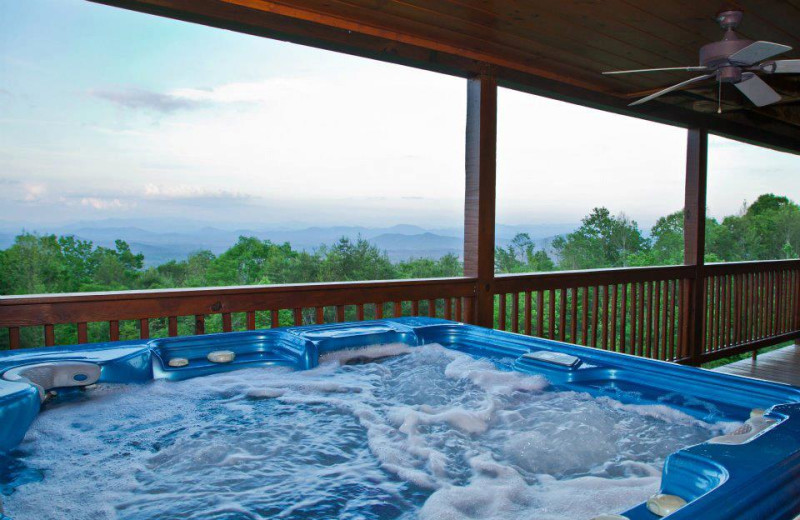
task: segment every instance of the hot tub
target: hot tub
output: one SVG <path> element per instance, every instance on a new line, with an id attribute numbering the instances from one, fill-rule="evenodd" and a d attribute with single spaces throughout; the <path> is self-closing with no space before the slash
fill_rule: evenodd
<path id="1" fill-rule="evenodd" d="M 654 520 L 666 513 L 669 519 L 791 519 L 800 514 L 800 389 L 431 318 L 400 318 L 384 320 L 175 338 L 22 350 L 0 354 L 0 492 L 9 518 L 326 518 L 592 518 Z"/>

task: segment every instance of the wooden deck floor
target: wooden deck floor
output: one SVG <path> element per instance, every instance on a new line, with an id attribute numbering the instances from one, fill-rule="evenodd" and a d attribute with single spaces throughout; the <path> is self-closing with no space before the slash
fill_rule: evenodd
<path id="1" fill-rule="evenodd" d="M 800 387 L 800 346 L 793 345 L 758 355 L 755 361 L 749 358 L 718 367 L 713 370 L 726 373 L 791 384 Z"/>

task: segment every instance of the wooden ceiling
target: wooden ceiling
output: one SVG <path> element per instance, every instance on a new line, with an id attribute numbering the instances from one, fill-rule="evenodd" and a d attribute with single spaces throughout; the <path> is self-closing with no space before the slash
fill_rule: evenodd
<path id="1" fill-rule="evenodd" d="M 759 109 L 749 105 L 732 85 L 723 90 L 723 115 L 715 114 L 716 88 L 713 81 L 635 108 L 626 107 L 631 100 L 662 87 L 690 78 L 692 73 L 670 72 L 613 77 L 601 75 L 605 70 L 697 65 L 700 45 L 720 39 L 723 33 L 714 20 L 717 11 L 736 6 L 746 13 L 738 34 L 744 37 L 787 44 L 795 48 L 781 58 L 800 58 L 800 0 L 743 0 L 734 5 L 714 0 L 430 0 L 98 0 L 102 3 L 423 68 L 466 77 L 481 73 L 496 74 L 501 85 L 589 106 L 683 126 L 701 126 L 719 134 L 800 154 L 800 75 L 771 76 L 765 79 L 784 97 L 782 103 Z"/>

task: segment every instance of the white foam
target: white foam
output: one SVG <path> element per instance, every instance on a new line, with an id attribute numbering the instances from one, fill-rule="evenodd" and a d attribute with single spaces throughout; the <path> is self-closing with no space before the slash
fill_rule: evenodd
<path id="1" fill-rule="evenodd" d="M 498 370 L 489 362 L 438 346 L 383 345 L 325 357 L 320 367 L 298 373 L 282 368 L 248 369 L 179 382 L 158 381 L 142 385 L 104 385 L 87 394 L 91 399 L 52 406 L 38 417 L 21 447 L 26 465 L 45 471 L 45 480 L 21 485 L 5 500 L 7 512 L 14 519 L 92 518 L 101 519 L 245 517 L 252 518 L 313 517 L 317 518 L 358 517 L 445 519 L 452 518 L 501 519 L 509 518 L 572 519 L 619 511 L 643 501 L 657 490 L 662 459 L 677 448 L 705 440 L 720 428 L 661 405 L 636 406 L 575 392 L 547 391 L 545 378 Z M 346 364 L 355 359 L 386 359 L 383 363 Z"/>
<path id="2" fill-rule="evenodd" d="M 366 361 L 402 355 L 412 352 L 412 347 L 406 344 L 397 343 L 370 346 L 356 349 L 348 349 L 333 351 L 320 356 L 320 363 L 328 363 L 335 362 L 343 365 L 353 360 L 362 359 Z"/>
<path id="3" fill-rule="evenodd" d="M 730 433 L 740 427 L 742 423 L 734 421 L 726 421 L 711 423 L 698 419 L 682 411 L 663 404 L 628 404 L 606 397 L 599 397 L 598 401 L 610 407 L 615 409 L 633 412 L 643 416 L 650 417 L 669 423 L 685 425 L 696 425 L 714 432 Z"/>

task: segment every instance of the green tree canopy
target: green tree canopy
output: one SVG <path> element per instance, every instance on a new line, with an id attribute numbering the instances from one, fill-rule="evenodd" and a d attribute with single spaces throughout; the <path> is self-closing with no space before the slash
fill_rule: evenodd
<path id="1" fill-rule="evenodd" d="M 606 207 L 593 208 L 591 213 L 583 219 L 580 228 L 564 237 L 557 237 L 552 244 L 559 258 L 559 266 L 563 269 L 586 269 L 602 267 L 622 267 L 630 265 L 631 258 L 643 251 L 648 245 L 636 223 L 623 214 L 613 216 Z"/>

